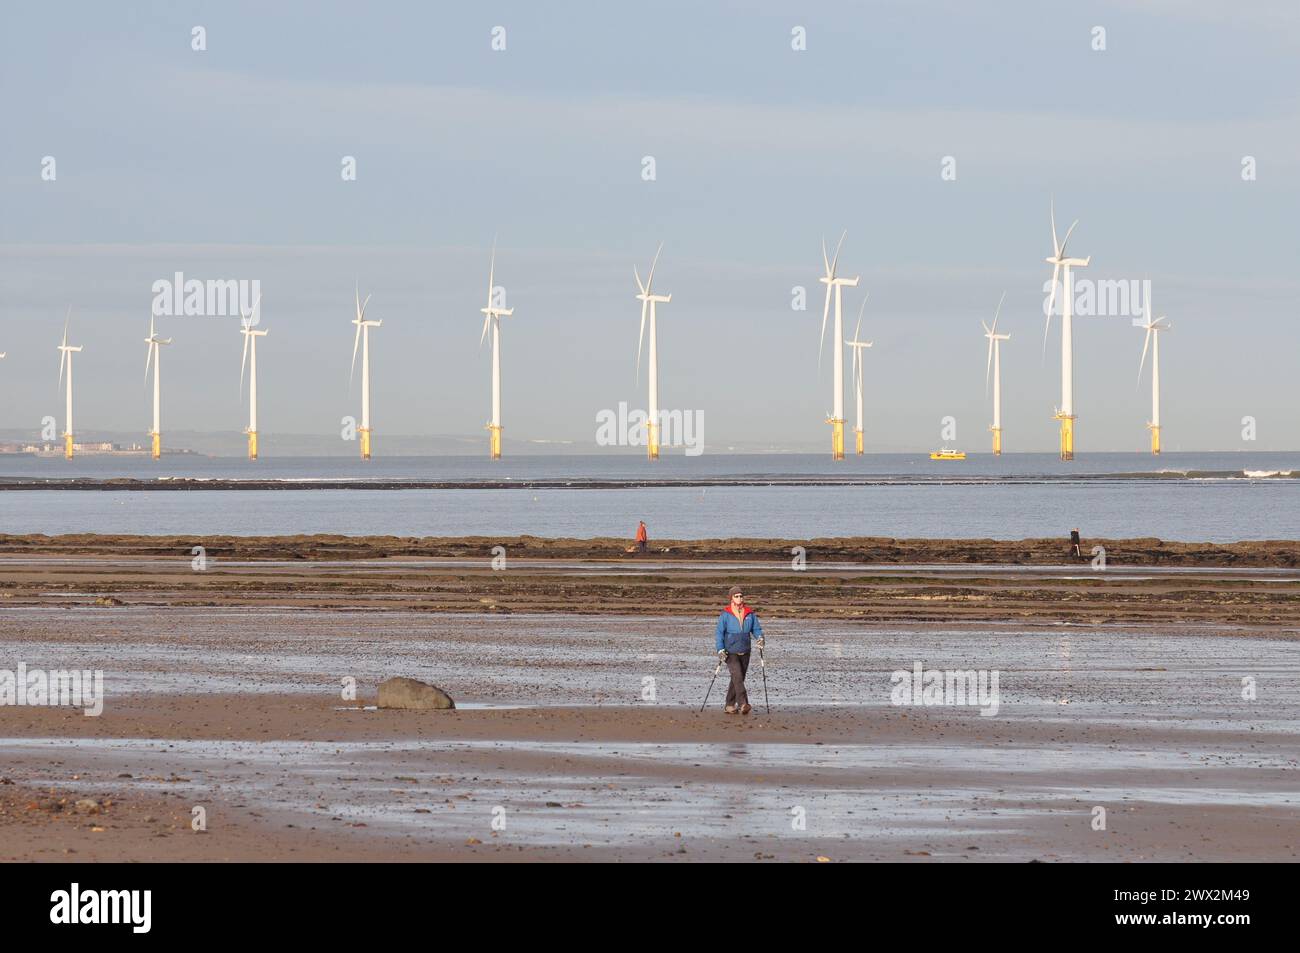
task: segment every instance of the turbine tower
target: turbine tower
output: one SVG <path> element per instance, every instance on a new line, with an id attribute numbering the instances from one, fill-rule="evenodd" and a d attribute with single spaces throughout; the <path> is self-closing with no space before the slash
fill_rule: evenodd
<path id="1" fill-rule="evenodd" d="M 154 372 L 153 385 L 153 411 L 152 428 L 149 434 L 151 438 L 151 457 L 156 460 L 160 459 L 161 450 L 160 403 L 160 346 L 172 344 L 172 339 L 161 339 L 155 331 L 154 316 L 151 311 L 149 336 L 145 340 L 147 347 L 147 354 L 145 374 L 145 380 L 148 380 L 150 364 L 152 360 Z"/>
<path id="2" fill-rule="evenodd" d="M 635 296 L 642 301 L 641 322 L 638 343 L 637 370 L 638 382 L 642 344 L 645 338 L 647 314 L 649 318 L 648 387 L 647 430 L 647 452 L 649 461 L 659 459 L 660 442 L 658 398 L 657 327 L 656 304 L 671 302 L 671 295 L 659 295 L 652 293 L 653 276 L 662 248 L 661 242 L 652 263 L 646 282 L 642 283 L 634 264 L 634 277 L 640 292 Z"/>
<path id="3" fill-rule="evenodd" d="M 828 260 L 825 239 L 822 243 L 823 258 L 826 274 L 819 280 L 827 286 L 819 354 L 819 367 L 824 343 L 826 324 L 829 315 L 833 289 L 835 308 L 834 339 L 834 373 L 832 413 L 826 420 L 832 427 L 832 453 L 835 460 L 844 459 L 843 364 L 842 286 L 857 287 L 859 277 L 849 278 L 837 277 L 835 271 L 841 247 L 846 235 L 846 230 L 841 237 L 833 259 Z"/>
<path id="4" fill-rule="evenodd" d="M 258 337 L 267 335 L 268 330 L 256 330 L 254 320 L 260 300 L 260 294 L 249 313 L 245 314 L 241 305 L 241 332 L 244 337 L 243 356 L 241 360 L 241 371 L 240 388 L 242 393 L 245 364 L 249 369 L 249 424 L 246 433 L 248 437 L 248 455 L 250 460 L 258 460 L 257 384 L 256 341 Z"/>
<path id="5" fill-rule="evenodd" d="M 60 361 L 60 384 L 63 384 L 63 375 L 65 364 L 67 372 L 66 389 L 66 426 L 64 435 L 65 449 L 65 456 L 68 460 L 73 458 L 74 439 L 73 434 L 73 389 L 72 354 L 82 350 L 82 346 L 69 346 L 68 341 L 68 333 L 71 308 L 69 308 L 65 322 L 65 327 L 62 342 L 57 348 L 61 352 Z"/>
<path id="6" fill-rule="evenodd" d="M 992 435 L 992 451 L 994 455 L 1002 455 L 1002 442 L 1000 372 L 1000 345 L 1002 341 L 1009 340 L 1010 334 L 996 334 L 996 327 L 1001 307 L 1005 299 L 1005 292 L 1003 292 L 991 327 L 981 321 L 988 342 L 988 358 L 986 364 L 986 396 L 988 391 L 989 377 L 991 371 L 993 380 L 993 422 L 990 428 Z"/>
<path id="7" fill-rule="evenodd" d="M 356 317 L 352 322 L 357 328 L 354 344 L 350 384 L 355 370 L 358 345 L 362 347 L 362 416 L 359 431 L 361 460 L 371 459 L 370 392 L 369 329 L 380 327 L 382 322 L 364 318 L 365 309 L 370 298 L 369 294 L 363 303 L 360 298 L 358 285 L 356 296 Z"/>
<path id="8" fill-rule="evenodd" d="M 495 460 L 501 458 L 501 362 L 500 317 L 513 315 L 513 308 L 499 308 L 494 305 L 494 285 L 495 241 L 494 241 L 490 263 L 489 279 L 486 305 L 481 311 L 485 316 L 480 342 L 481 348 L 490 326 L 492 333 L 492 417 L 486 428 L 490 433 L 490 457 Z"/>
<path id="9" fill-rule="evenodd" d="M 1147 323 L 1141 326 L 1146 332 L 1138 378 L 1139 386 L 1148 348 L 1151 348 L 1153 365 L 1152 374 L 1152 416 L 1148 426 L 1151 432 L 1151 451 L 1153 455 L 1160 455 L 1160 385 L 1159 362 L 1159 333 L 1171 329 L 1164 316 L 1153 318 L 1153 311 L 1148 291 L 1146 311 Z"/>
<path id="10" fill-rule="evenodd" d="M 860 341 L 860 331 L 863 313 L 868 295 L 863 298 L 853 341 L 846 342 L 846 346 L 852 349 L 852 370 L 856 395 L 856 427 L 855 431 L 856 455 L 864 454 L 864 430 L 863 383 L 864 371 L 862 349 L 873 347 L 871 342 Z"/>
<path id="11" fill-rule="evenodd" d="M 1075 417 L 1073 405 L 1072 300 L 1071 267 L 1087 267 L 1091 258 L 1069 258 L 1065 256 L 1066 246 L 1071 234 L 1078 223 L 1077 218 L 1070 226 L 1063 241 L 1057 240 L 1053 201 L 1051 209 L 1051 223 L 1054 254 L 1044 260 L 1054 266 L 1051 292 L 1044 336 L 1044 354 L 1055 300 L 1058 274 L 1063 272 L 1062 345 L 1062 392 L 1061 403 L 1053 418 L 1060 420 L 1060 459 L 1072 460 L 1074 456 L 1074 423 Z"/>

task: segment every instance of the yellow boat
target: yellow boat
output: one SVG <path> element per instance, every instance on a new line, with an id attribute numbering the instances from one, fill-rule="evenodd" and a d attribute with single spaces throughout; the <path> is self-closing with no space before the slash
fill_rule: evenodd
<path id="1" fill-rule="evenodd" d="M 931 452 L 930 457 L 931 460 L 965 460 L 966 456 L 965 452 L 945 448 L 938 451 Z"/>

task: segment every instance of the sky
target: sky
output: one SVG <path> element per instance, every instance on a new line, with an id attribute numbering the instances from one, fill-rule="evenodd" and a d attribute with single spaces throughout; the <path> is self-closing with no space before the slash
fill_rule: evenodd
<path id="1" fill-rule="evenodd" d="M 1164 442 L 1168 450 L 1297 449 L 1300 291 L 1292 237 L 1300 208 L 1300 8 L 1293 2 L 967 3 L 963 2 L 787 3 L 260 3 L 180 1 L 6 5 L 0 37 L 0 402 L 0 430 L 36 433 L 47 414 L 64 423 L 56 347 L 70 306 L 79 431 L 146 433 L 152 408 L 143 368 L 154 281 L 174 276 L 260 282 L 259 415 L 262 432 L 333 435 L 361 407 L 357 381 L 350 382 L 355 286 L 371 296 L 375 434 L 480 435 L 490 409 L 489 351 L 479 343 L 490 249 L 497 242 L 496 278 L 515 312 L 502 329 L 506 441 L 593 443 L 600 410 L 645 406 L 645 374 L 636 372 L 640 307 L 631 269 L 645 270 L 663 242 L 654 290 L 674 295 L 659 311 L 660 404 L 703 415 L 706 448 L 828 449 L 832 345 L 820 355 L 822 244 L 846 232 L 839 273 L 862 278 L 844 297 L 848 336 L 865 301 L 867 448 L 880 450 L 987 449 L 990 415 L 983 330 L 1002 294 L 1004 447 L 1010 451 L 1053 451 L 1060 394 L 1059 320 L 1043 343 L 1052 200 L 1061 234 L 1077 217 L 1070 252 L 1093 260 L 1078 278 L 1151 282 L 1155 307 L 1173 326 L 1161 340 Z M 1077 450 L 1144 450 L 1150 383 L 1138 375 L 1144 335 L 1128 314 L 1074 318 Z M 238 316 L 164 316 L 163 430 L 240 431 L 246 424 Z M 1255 441 L 1241 439 L 1245 416 L 1256 421 Z M 356 179 L 341 175 L 345 156 L 355 157 Z"/>

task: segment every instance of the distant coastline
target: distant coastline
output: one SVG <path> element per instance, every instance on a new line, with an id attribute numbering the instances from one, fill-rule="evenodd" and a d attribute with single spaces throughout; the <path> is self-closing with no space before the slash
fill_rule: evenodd
<path id="1" fill-rule="evenodd" d="M 1300 479 L 1300 470 L 1229 470 L 1183 471 L 1165 470 L 1144 472 L 1008 475 L 854 475 L 848 476 L 800 475 L 692 477 L 649 479 L 605 478 L 497 478 L 428 480 L 412 478 L 217 478 L 159 476 L 154 478 L 124 477 L 0 477 L 0 491 L 76 490 L 81 491 L 203 491 L 264 490 L 298 491 L 321 490 L 563 490 L 738 487 L 850 487 L 965 485 L 1021 485 L 1071 483 L 1113 483 L 1201 481 L 1273 482 Z"/>

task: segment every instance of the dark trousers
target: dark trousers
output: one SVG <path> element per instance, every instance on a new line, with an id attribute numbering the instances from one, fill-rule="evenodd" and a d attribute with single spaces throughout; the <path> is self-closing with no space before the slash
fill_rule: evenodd
<path id="1" fill-rule="evenodd" d="M 725 705 L 742 706 L 748 704 L 747 694 L 744 684 L 751 653 L 727 653 L 727 665 L 731 678 L 726 697 Z"/>

